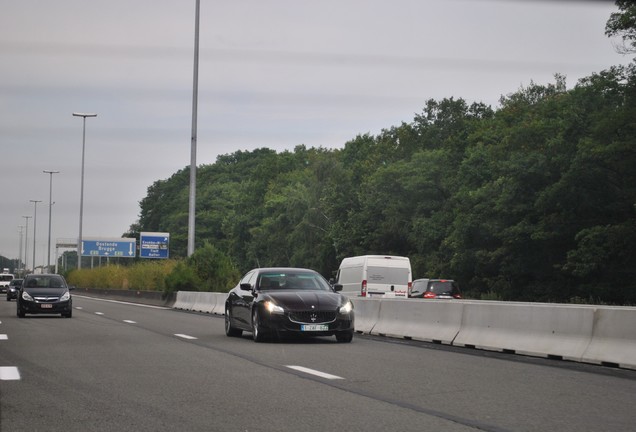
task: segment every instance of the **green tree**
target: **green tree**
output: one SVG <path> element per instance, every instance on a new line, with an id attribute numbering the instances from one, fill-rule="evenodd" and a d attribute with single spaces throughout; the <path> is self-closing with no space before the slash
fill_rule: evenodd
<path id="1" fill-rule="evenodd" d="M 617 0 L 615 3 L 618 7 L 620 11 L 611 14 L 609 19 L 606 24 L 605 33 L 608 36 L 619 36 L 622 40 L 622 46 L 616 48 L 619 53 L 631 53 L 636 52 L 636 4 L 631 0 Z"/>

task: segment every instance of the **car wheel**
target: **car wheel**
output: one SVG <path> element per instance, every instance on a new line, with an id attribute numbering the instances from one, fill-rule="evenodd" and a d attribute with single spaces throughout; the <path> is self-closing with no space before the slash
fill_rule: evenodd
<path id="1" fill-rule="evenodd" d="M 66 318 L 72 318 L 72 309 L 65 313 L 62 313 L 62 316 Z"/>
<path id="2" fill-rule="evenodd" d="M 231 337 L 240 337 L 242 334 L 242 330 L 236 328 L 232 326 L 231 321 L 231 311 L 228 309 L 226 309 L 225 314 L 225 330 L 226 336 Z"/>
<path id="3" fill-rule="evenodd" d="M 23 318 L 25 317 L 25 313 L 21 310 L 19 306 L 17 308 L 17 317 L 19 318 Z"/>
<path id="4" fill-rule="evenodd" d="M 336 333 L 336 338 L 339 343 L 349 343 L 352 341 L 353 337 L 353 331 L 345 331 L 347 332 L 342 332 Z"/>
<path id="5" fill-rule="evenodd" d="M 252 334 L 254 342 L 263 342 L 265 339 L 265 334 L 263 330 L 260 325 L 260 319 L 258 309 L 254 309 L 252 316 Z"/>

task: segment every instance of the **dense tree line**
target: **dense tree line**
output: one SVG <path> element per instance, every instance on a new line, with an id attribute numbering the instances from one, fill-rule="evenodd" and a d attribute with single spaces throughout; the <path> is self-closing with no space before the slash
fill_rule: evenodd
<path id="1" fill-rule="evenodd" d="M 329 278 L 343 257 L 361 254 L 390 254 L 410 256 L 415 277 L 441 277 L 458 279 L 465 293 L 472 297 L 540 301 L 597 301 L 621 304 L 636 303 L 636 67 L 615 67 L 580 80 L 573 89 L 567 90 L 564 77 L 556 75 L 554 84 L 533 84 L 501 99 L 498 110 L 477 103 L 469 105 L 462 99 L 429 100 L 411 122 L 385 129 L 378 135 L 359 135 L 339 149 L 307 148 L 302 145 L 281 153 L 265 148 L 220 156 L 215 163 L 197 169 L 197 247 L 208 242 L 228 256 L 240 272 L 256 266 L 282 265 L 311 267 Z M 140 204 L 140 220 L 130 228 L 130 236 L 142 231 L 171 232 L 171 256 L 186 256 L 189 168 L 151 185 Z"/>

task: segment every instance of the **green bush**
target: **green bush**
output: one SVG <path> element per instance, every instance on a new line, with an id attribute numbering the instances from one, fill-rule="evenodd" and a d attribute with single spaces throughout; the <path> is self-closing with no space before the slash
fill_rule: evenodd
<path id="1" fill-rule="evenodd" d="M 181 261 L 176 264 L 171 273 L 165 277 L 165 293 L 167 294 L 179 291 L 198 291 L 202 284 L 200 279 L 195 272 L 193 268 L 184 261 Z"/>

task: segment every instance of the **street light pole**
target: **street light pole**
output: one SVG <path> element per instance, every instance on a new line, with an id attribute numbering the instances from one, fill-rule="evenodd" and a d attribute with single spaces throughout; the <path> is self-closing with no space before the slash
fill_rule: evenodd
<path id="1" fill-rule="evenodd" d="M 26 219 L 25 240 L 24 262 L 25 268 L 25 276 L 28 266 L 27 258 L 28 252 L 28 220 L 33 217 L 31 216 L 21 216 Z"/>
<path id="2" fill-rule="evenodd" d="M 59 173 L 59 171 L 45 170 L 42 172 L 50 174 L 49 209 L 49 217 L 48 232 L 47 255 L 47 259 L 46 263 L 47 267 L 47 273 L 50 272 L 50 262 L 51 240 L 51 231 L 52 209 L 52 178 L 53 174 Z"/>
<path id="3" fill-rule="evenodd" d="M 78 117 L 83 117 L 83 128 L 82 151 L 81 174 L 81 184 L 80 207 L 79 230 L 78 244 L 77 248 L 78 262 L 78 269 L 81 269 L 81 259 L 82 237 L 83 208 L 84 182 L 84 171 L 85 149 L 85 141 L 86 119 L 88 117 L 95 117 L 98 115 L 94 113 L 81 113 L 75 112 L 71 115 Z"/>
<path id="4" fill-rule="evenodd" d="M 31 200 L 29 201 L 34 203 L 34 215 L 33 232 L 34 230 L 33 239 L 33 258 L 32 263 L 33 267 L 33 271 L 35 274 L 35 270 L 36 246 L 36 239 L 37 217 L 37 204 L 43 201 L 39 200 Z"/>
<path id="5" fill-rule="evenodd" d="M 196 207 L 196 171 L 197 127 L 197 119 L 198 115 L 197 111 L 198 103 L 198 80 L 199 58 L 199 28 L 200 0 L 196 0 L 195 7 L 195 29 L 194 52 L 193 83 L 192 112 L 191 149 L 190 178 L 189 201 L 188 233 L 187 256 L 191 256 L 194 252 L 195 246 L 195 229 Z"/>
<path id="6" fill-rule="evenodd" d="M 23 232 L 24 226 L 20 225 L 19 227 L 18 225 L 19 231 L 19 249 L 18 270 L 18 274 L 22 274 L 22 272 L 20 271 L 23 267 L 22 258 L 22 252 L 23 242 L 22 240 L 23 236 Z"/>

